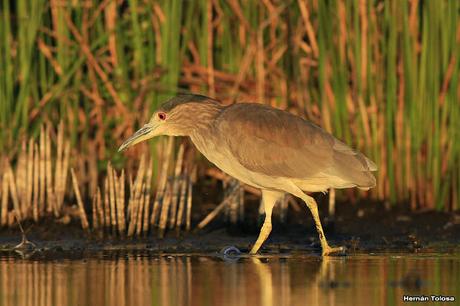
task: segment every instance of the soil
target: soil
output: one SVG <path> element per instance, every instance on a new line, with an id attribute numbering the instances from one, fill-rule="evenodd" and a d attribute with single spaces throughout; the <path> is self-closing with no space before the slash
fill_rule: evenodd
<path id="1" fill-rule="evenodd" d="M 387 207 L 381 203 L 360 203 L 354 204 L 337 203 L 335 218 L 329 217 L 324 205 L 319 205 L 326 235 L 331 245 L 342 245 L 347 247 L 347 254 L 382 252 L 413 252 L 446 253 L 460 250 L 460 213 L 448 213 L 436 211 L 411 212 L 407 206 Z M 66 253 L 70 256 L 82 256 L 87 252 L 114 251 L 127 251 L 157 253 L 216 253 L 228 246 L 234 246 L 243 252 L 247 252 L 256 239 L 262 220 L 257 213 L 258 206 L 256 199 L 248 199 L 246 206 L 245 222 L 233 225 L 228 224 L 221 215 L 199 232 L 182 233 L 178 238 L 174 232 L 167 233 L 165 238 L 159 239 L 154 235 L 140 239 L 125 239 L 109 237 L 103 237 L 82 231 L 78 220 L 74 220 L 65 226 L 54 219 L 45 220 L 40 223 L 27 222 L 23 225 L 27 238 L 36 246 L 26 245 L 21 251 L 33 251 L 34 255 L 45 258 L 52 258 L 54 254 Z M 273 231 L 261 250 L 261 254 L 294 254 L 299 253 L 320 254 L 320 246 L 311 216 L 306 208 L 299 205 L 297 210 L 289 209 L 286 222 L 280 223 L 276 209 L 273 219 Z M 17 244 L 21 242 L 21 233 L 18 227 L 0 230 L 0 252 L 11 252 Z M 194 209 L 194 225 L 216 205 L 203 205 Z"/>

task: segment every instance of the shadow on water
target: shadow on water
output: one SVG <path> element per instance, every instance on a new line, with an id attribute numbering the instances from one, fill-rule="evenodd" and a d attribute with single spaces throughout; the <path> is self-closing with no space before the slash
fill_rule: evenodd
<path id="1" fill-rule="evenodd" d="M 83 256 L 47 256 L 46 261 L 35 254 L 4 253 L 0 259 L 0 305 L 151 305 L 317 305 L 404 305 L 403 295 L 435 295 L 454 296 L 458 303 L 460 296 L 460 255 L 423 255 L 395 254 L 359 255 L 322 259 L 316 256 L 262 256 L 254 257 L 236 255 L 229 260 L 222 256 L 188 255 L 153 255 L 148 253 L 102 252 Z"/>

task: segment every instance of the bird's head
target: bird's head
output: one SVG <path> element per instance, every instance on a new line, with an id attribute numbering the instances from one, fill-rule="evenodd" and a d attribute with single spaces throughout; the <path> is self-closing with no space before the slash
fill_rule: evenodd
<path id="1" fill-rule="evenodd" d="M 118 151 L 122 151 L 136 144 L 160 135 L 177 136 L 188 136 L 197 128 L 206 126 L 219 110 L 223 107 L 215 100 L 205 96 L 192 94 L 178 96 L 170 99 L 161 105 L 154 113 L 148 123 L 138 130 L 121 145 Z"/>

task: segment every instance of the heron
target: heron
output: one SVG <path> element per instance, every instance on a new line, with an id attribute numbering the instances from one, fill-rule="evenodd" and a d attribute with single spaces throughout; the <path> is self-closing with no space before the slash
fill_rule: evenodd
<path id="1" fill-rule="evenodd" d="M 338 189 L 357 187 L 366 191 L 376 185 L 376 180 L 372 172 L 377 170 L 375 163 L 358 151 L 351 148 L 314 123 L 288 112 L 258 103 L 236 103 L 224 106 L 220 101 L 203 95 L 193 94 L 183 94 L 172 98 L 163 103 L 153 114 L 148 122 L 124 142 L 119 148 L 120 152 L 138 143 L 160 135 L 189 137 L 198 150 L 211 162 L 224 172 L 246 184 L 261 190 L 262 202 L 265 212 L 265 218 L 258 237 L 249 254 L 256 254 L 272 230 L 271 216 L 275 204 L 287 193 L 299 198 L 304 202 L 312 214 L 321 245 L 322 256 L 345 252 L 345 247 L 331 247 L 328 243 L 320 219 L 317 202 L 309 193 L 324 192 L 331 188 Z"/>

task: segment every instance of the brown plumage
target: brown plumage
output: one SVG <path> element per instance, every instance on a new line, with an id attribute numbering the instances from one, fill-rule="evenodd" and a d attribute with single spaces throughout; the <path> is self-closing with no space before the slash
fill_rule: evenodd
<path id="1" fill-rule="evenodd" d="M 362 189 L 368 189 L 375 186 L 375 178 L 371 172 L 377 170 L 376 165 L 361 153 L 352 149 L 316 125 L 298 116 L 262 104 L 248 103 L 235 104 L 224 106 L 214 99 L 199 95 L 183 95 L 171 99 L 162 105 L 154 114 L 149 122 L 125 142 L 120 148 L 120 151 L 136 143 L 158 135 L 189 136 L 200 152 L 222 170 L 245 183 L 261 189 L 266 215 L 265 222 L 258 239 L 250 253 L 256 253 L 271 230 L 271 212 L 276 202 L 287 192 L 301 198 L 311 210 L 319 233 L 324 255 L 342 250 L 341 248 L 331 248 L 326 242 L 314 199 L 303 192 L 325 191 L 330 188 L 341 188 L 358 187 Z"/>
<path id="2" fill-rule="evenodd" d="M 226 135 L 224 142 L 243 166 L 252 171 L 274 176 L 309 180 L 316 179 L 324 182 L 322 189 L 355 187 L 366 188 L 375 187 L 375 179 L 370 171 L 376 170 L 374 163 L 358 152 L 353 150 L 316 125 L 290 113 L 259 104 L 248 104 L 234 104 L 224 109 L 215 120 L 216 129 L 220 135 Z M 320 191 L 306 188 L 300 188 L 306 191 Z"/>

